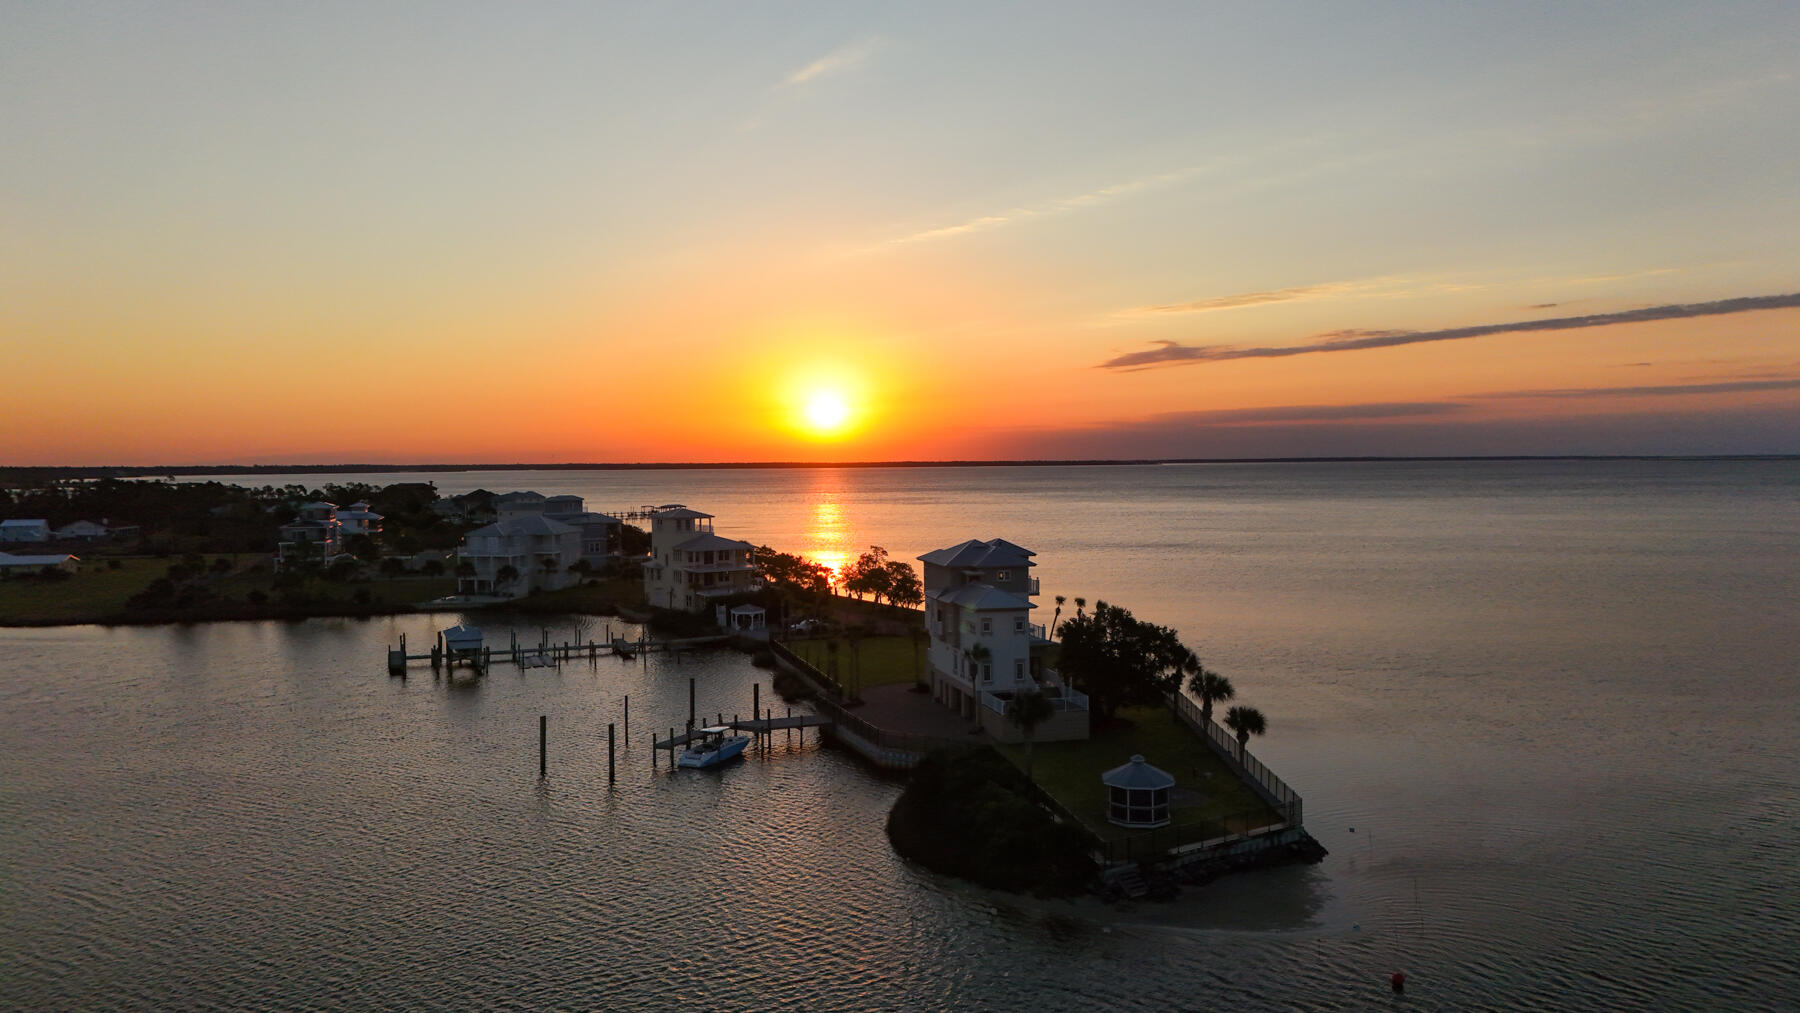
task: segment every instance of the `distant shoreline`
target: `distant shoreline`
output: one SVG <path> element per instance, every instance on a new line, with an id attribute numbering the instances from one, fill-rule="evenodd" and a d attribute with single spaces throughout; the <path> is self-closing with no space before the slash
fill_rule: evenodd
<path id="1" fill-rule="evenodd" d="M 1481 455 L 1219 458 L 1070 459 L 923 460 L 822 462 L 784 461 L 724 462 L 449 463 L 375 463 L 216 465 L 0 466 L 0 482 L 22 478 L 75 478 L 79 479 L 282 474 L 428 473 L 498 471 L 758 470 L 840 468 L 847 469 L 1184 465 L 1479 462 L 1562 461 L 1674 461 L 1685 462 L 1800 461 L 1800 454 L 1722 454 L 1718 455 Z"/>

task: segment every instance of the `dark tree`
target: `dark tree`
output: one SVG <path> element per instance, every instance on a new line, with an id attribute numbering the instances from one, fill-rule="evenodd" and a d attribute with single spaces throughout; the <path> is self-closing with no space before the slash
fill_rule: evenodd
<path id="1" fill-rule="evenodd" d="M 915 607 L 922 605 L 924 598 L 921 580 L 912 566 L 903 560 L 891 560 L 885 566 L 887 577 L 887 593 L 890 603 L 898 606 Z"/>
<path id="2" fill-rule="evenodd" d="M 1074 686 L 1089 696 L 1093 720 L 1109 718 L 1122 706 L 1162 704 L 1168 695 L 1178 690 L 1182 664 L 1189 653 L 1173 629 L 1138 620 L 1127 610 L 1098 601 L 1090 615 L 1082 611 L 1061 626 L 1060 669 Z"/>
<path id="3" fill-rule="evenodd" d="M 1033 754 L 1033 740 L 1036 727 L 1054 716 L 1054 707 L 1041 691 L 1016 692 L 1007 704 L 1006 715 L 1010 722 L 1020 729 L 1024 736 L 1027 748 L 1026 777 L 1032 776 Z"/>

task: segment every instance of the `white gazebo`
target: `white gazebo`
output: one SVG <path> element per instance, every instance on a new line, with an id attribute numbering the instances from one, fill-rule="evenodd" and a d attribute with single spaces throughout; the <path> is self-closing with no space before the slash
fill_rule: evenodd
<path id="1" fill-rule="evenodd" d="M 733 607 L 729 610 L 729 627 L 733 632 L 744 633 L 764 630 L 766 623 L 766 610 L 759 606 L 746 604 Z"/>
<path id="2" fill-rule="evenodd" d="M 1142 755 L 1133 755 L 1128 763 L 1105 772 L 1101 778 L 1108 791 L 1108 820 L 1114 824 L 1136 828 L 1152 828 L 1169 824 L 1169 793 L 1176 781 L 1172 775 L 1147 763 Z"/>

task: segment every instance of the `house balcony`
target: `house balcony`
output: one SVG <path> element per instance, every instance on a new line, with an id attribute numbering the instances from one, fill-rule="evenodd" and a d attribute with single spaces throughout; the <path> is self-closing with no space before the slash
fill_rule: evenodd
<path id="1" fill-rule="evenodd" d="M 670 565 L 676 570 L 694 573 L 709 573 L 746 572 L 754 569 L 753 564 L 746 562 L 725 562 L 708 564 L 688 563 L 675 563 Z"/>
<path id="2" fill-rule="evenodd" d="M 1040 579 L 1036 577 L 1030 577 L 1028 580 L 1028 588 L 1027 592 L 1028 596 L 1038 596 L 1040 593 Z"/>

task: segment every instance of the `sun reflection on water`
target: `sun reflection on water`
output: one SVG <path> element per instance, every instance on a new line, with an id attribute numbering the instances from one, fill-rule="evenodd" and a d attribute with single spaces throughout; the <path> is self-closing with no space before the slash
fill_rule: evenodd
<path id="1" fill-rule="evenodd" d="M 831 569 L 831 578 L 834 586 L 840 581 L 842 573 L 853 557 L 847 544 L 847 526 L 843 512 L 832 493 L 820 493 L 813 506 L 806 533 L 806 544 L 801 551 L 802 555 Z"/>

